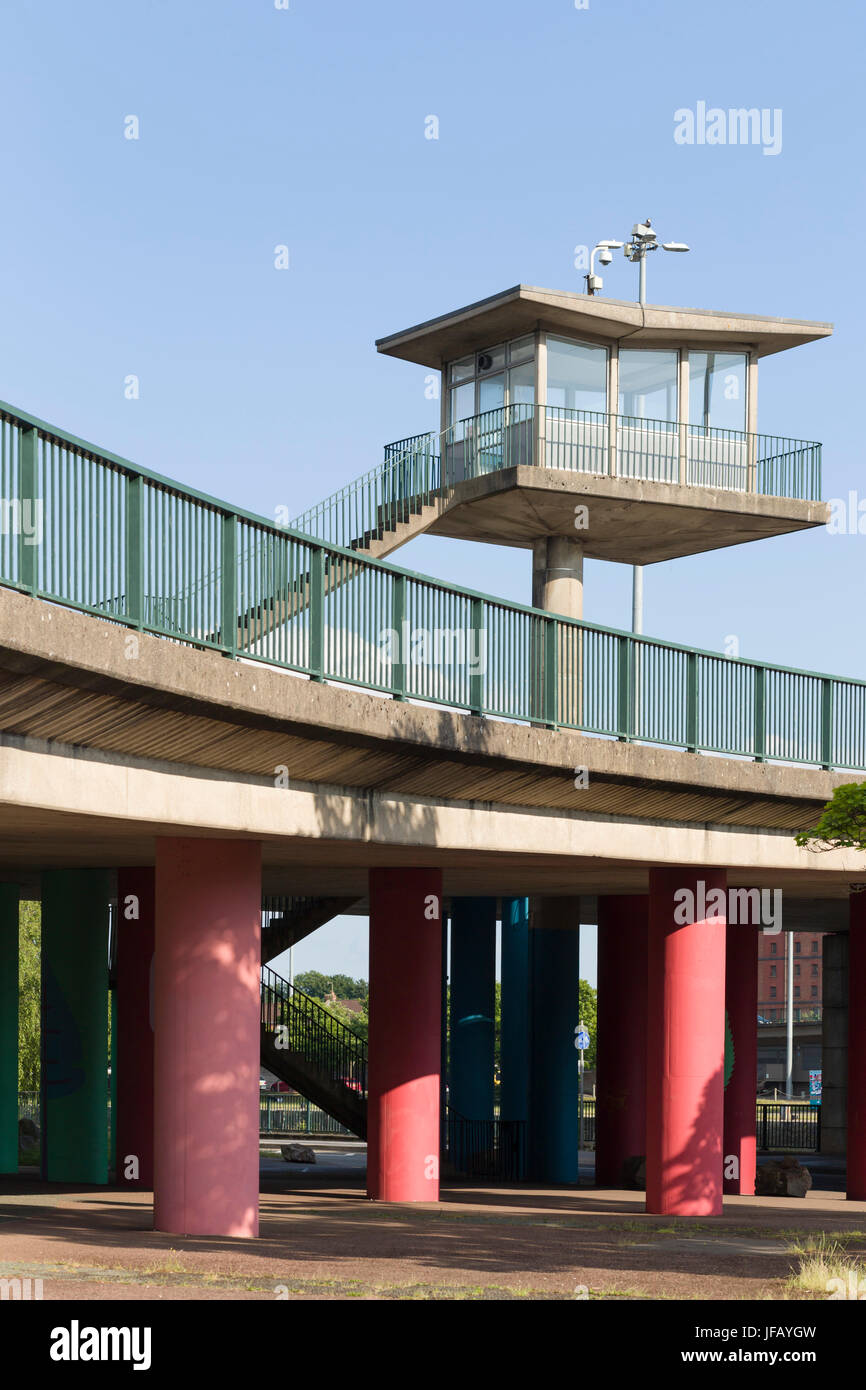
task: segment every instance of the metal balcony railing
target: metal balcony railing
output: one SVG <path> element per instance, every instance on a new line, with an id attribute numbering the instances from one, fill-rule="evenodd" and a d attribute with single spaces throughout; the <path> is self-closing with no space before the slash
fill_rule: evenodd
<path id="1" fill-rule="evenodd" d="M 806 500 L 821 500 L 821 445 L 789 438 L 557 407 L 513 404 L 462 421 L 440 434 L 427 433 L 386 445 L 384 462 L 295 519 L 293 527 L 333 543 L 349 547 L 362 546 L 394 529 L 463 481 L 517 466 L 530 466 Z"/>
<path id="2" fill-rule="evenodd" d="M 437 704 L 471 713 L 710 753 L 848 769 L 866 769 L 866 682 L 735 658 L 558 616 L 420 575 L 276 524 L 138 467 L 5 405 L 0 405 L 0 488 L 7 524 L 0 532 L 0 584 L 178 642 L 395 697 Z M 508 436 L 499 455 L 494 448 L 497 431 L 485 425 L 460 442 L 472 468 L 519 456 L 521 434 Z M 401 449 L 391 468 L 405 467 L 414 456 L 433 469 L 433 451 Z M 415 474 L 432 488 L 436 473 Z M 403 638 L 420 631 L 426 638 L 421 644 Z M 446 446 L 446 473 L 454 461 Z"/>

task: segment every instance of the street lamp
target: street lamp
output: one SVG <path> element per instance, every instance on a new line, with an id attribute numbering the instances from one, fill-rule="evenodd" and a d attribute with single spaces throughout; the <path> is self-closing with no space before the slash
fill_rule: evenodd
<path id="1" fill-rule="evenodd" d="M 637 262 L 639 266 L 639 304 L 643 306 L 646 302 L 646 258 L 648 253 L 659 249 L 657 234 L 653 229 L 649 218 L 642 224 L 634 224 L 632 231 L 632 239 L 624 246 L 624 256 L 632 262 Z M 641 566 L 633 566 L 632 621 L 632 631 L 641 634 L 643 627 L 643 575 Z M 687 244 L 679 242 L 661 243 L 663 251 L 684 253 L 690 250 Z"/>
<path id="2" fill-rule="evenodd" d="M 624 245 L 624 254 L 630 261 L 639 263 L 639 304 L 646 305 L 646 253 L 659 249 L 657 234 L 652 228 L 651 222 L 648 218 L 644 224 L 634 224 L 632 231 L 632 240 Z M 687 244 L 678 242 L 661 243 L 661 249 L 670 252 L 687 252 L 691 249 Z"/>

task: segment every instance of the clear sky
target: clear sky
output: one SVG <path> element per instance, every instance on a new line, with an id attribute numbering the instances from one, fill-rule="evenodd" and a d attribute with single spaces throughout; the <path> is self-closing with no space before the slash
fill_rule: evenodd
<path id="1" fill-rule="evenodd" d="M 0 397 L 160 472 L 269 516 L 282 504 L 294 515 L 381 460 L 382 443 L 437 426 L 436 406 L 425 398 L 424 369 L 377 356 L 373 339 L 517 283 L 580 290 L 573 248 L 627 232 L 648 216 L 664 238 L 689 242 L 691 254 L 650 259 L 649 301 L 835 321 L 835 337 L 764 362 L 758 429 L 825 443 L 825 497 L 862 496 L 862 289 L 864 7 L 853 0 L 732 0 L 720 7 L 668 0 L 472 0 L 367 0 L 288 0 L 151 0 L 132 6 L 112 0 L 21 0 L 4 8 L 0 68 L 0 138 L 5 195 L 0 227 Z M 864 536 L 807 533 L 652 567 L 645 575 L 645 631 L 718 650 L 734 634 L 742 655 L 866 677 L 862 629 Z M 529 599 L 529 554 L 422 537 L 400 554 L 401 563 L 505 596 Z M 676 143 L 674 113 L 700 104 L 767 110 L 779 147 Z M 587 562 L 586 618 L 622 627 L 629 623 L 629 571 Z M 356 925 L 341 944 L 311 938 L 301 966 L 354 972 L 363 952 Z M 606 273 L 605 290 L 619 299 L 636 296 L 636 271 L 619 256 Z M 287 246 L 289 269 L 275 269 L 275 246 Z M 438 118 L 438 140 L 425 139 L 429 116 Z M 127 399 L 128 377 L 139 378 L 139 399 Z"/>

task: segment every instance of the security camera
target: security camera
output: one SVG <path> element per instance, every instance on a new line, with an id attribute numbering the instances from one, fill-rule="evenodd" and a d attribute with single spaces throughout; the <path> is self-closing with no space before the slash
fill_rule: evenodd
<path id="1" fill-rule="evenodd" d="M 599 254 L 599 263 L 603 265 L 607 265 L 611 264 L 613 257 L 611 250 L 607 248 L 603 248 Z"/>

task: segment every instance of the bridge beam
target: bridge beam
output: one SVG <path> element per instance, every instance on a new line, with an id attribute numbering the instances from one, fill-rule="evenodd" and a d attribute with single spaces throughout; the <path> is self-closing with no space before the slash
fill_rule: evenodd
<path id="1" fill-rule="evenodd" d="M 151 1190 L 153 1186 L 154 1050 L 152 979 L 155 945 L 155 870 L 151 867 L 119 869 L 117 884 L 116 1049 L 115 1053 L 117 1077 L 116 1168 L 118 1185 Z"/>
<path id="2" fill-rule="evenodd" d="M 757 957 L 758 933 L 753 925 L 728 923 L 726 931 L 725 986 L 727 1020 L 733 1051 L 733 1067 L 724 1091 L 724 1192 L 730 1194 L 755 1195 L 756 1161 L 757 1012 L 758 1000 Z"/>
<path id="3" fill-rule="evenodd" d="M 154 999 L 154 1227 L 172 1233 L 249 1237 L 258 1235 L 259 1141 L 261 847 L 257 841 L 166 838 L 157 840 Z"/>
<path id="4" fill-rule="evenodd" d="M 450 1096 L 452 1109 L 472 1121 L 492 1121 L 494 1105 L 495 1030 L 496 898 L 454 898 L 451 911 L 450 1005 Z"/>
<path id="5" fill-rule="evenodd" d="M 442 871 L 416 868 L 396 870 L 376 868 L 369 875 L 370 939 L 370 1019 L 368 1053 L 368 1122 L 367 1189 L 371 1199 L 390 1202 L 437 1201 L 439 1197 L 442 924 Z"/>
<path id="6" fill-rule="evenodd" d="M 605 895 L 598 898 L 598 1032 L 599 1036 L 596 1102 L 596 1186 L 619 1187 L 623 1185 L 623 1166 L 627 1159 L 646 1154 L 646 1055 L 649 898 L 645 895 Z"/>
<path id="7" fill-rule="evenodd" d="M 722 1147 L 724 1096 L 724 1059 L 726 871 L 685 867 L 650 870 L 647 1072 L 646 1210 L 653 1213 L 683 1215 L 720 1215 L 722 1211 Z"/>
<path id="8" fill-rule="evenodd" d="M 42 1174 L 46 1181 L 104 1184 L 108 1182 L 108 940 L 110 875 L 102 870 L 47 870 L 42 877 L 42 990 L 43 1042 L 41 1126 Z"/>
<path id="9" fill-rule="evenodd" d="M 579 1074 L 575 1035 L 579 1022 L 579 947 L 580 899 L 573 897 L 532 899 L 530 917 L 531 1002 L 530 1124 L 529 1129 L 529 1177 L 545 1183 L 574 1183 L 578 1182 Z"/>

